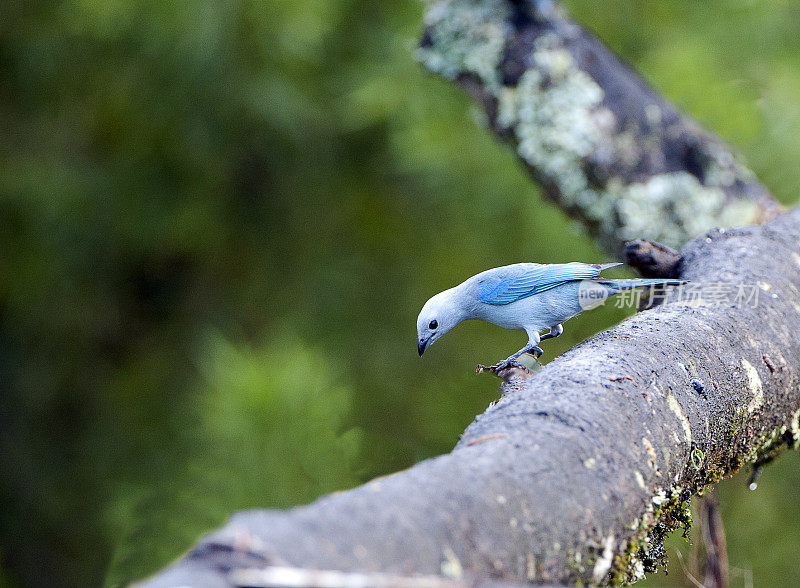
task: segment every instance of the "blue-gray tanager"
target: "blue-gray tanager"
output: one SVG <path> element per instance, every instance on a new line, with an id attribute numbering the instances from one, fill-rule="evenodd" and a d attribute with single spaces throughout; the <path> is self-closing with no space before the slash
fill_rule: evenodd
<path id="1" fill-rule="evenodd" d="M 452 288 L 435 295 L 426 302 L 417 319 L 418 351 L 420 356 L 434 342 L 462 321 L 472 319 L 484 320 L 505 328 L 526 331 L 529 339 L 527 345 L 506 359 L 487 369 L 498 371 L 511 366 L 524 367 L 516 361 L 522 354 L 531 353 L 538 358 L 544 353 L 538 346 L 541 340 L 558 337 L 563 331 L 562 323 L 584 310 L 596 306 L 608 297 L 633 288 L 655 285 L 680 285 L 683 281 L 666 279 L 604 279 L 599 276 L 601 271 L 621 264 L 589 264 L 575 262 L 560 264 L 521 263 L 491 269 L 478 274 Z M 540 335 L 544 329 L 549 329 L 548 333 Z"/>

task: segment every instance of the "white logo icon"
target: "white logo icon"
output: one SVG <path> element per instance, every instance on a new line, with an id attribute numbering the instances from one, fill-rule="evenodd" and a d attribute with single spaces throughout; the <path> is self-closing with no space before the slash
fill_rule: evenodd
<path id="1" fill-rule="evenodd" d="M 609 295 L 609 291 L 607 287 L 590 280 L 582 280 L 579 285 L 578 292 L 578 299 L 580 307 L 584 310 L 589 310 L 595 308 L 604 304 Z"/>

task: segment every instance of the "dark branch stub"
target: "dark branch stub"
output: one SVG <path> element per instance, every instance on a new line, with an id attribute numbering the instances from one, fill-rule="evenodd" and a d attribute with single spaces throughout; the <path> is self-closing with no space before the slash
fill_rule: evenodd
<path id="1" fill-rule="evenodd" d="M 700 498 L 698 505 L 702 542 L 704 550 L 704 576 L 703 587 L 708 588 L 728 588 L 729 584 L 727 548 L 725 534 L 721 516 L 720 506 L 717 497 L 716 491 L 713 487 L 707 494 Z"/>
<path id="2" fill-rule="evenodd" d="M 624 255 L 627 264 L 637 269 L 644 278 L 671 278 L 676 279 L 680 277 L 680 266 L 682 259 L 680 253 L 671 248 L 648 240 L 638 239 L 625 244 Z"/>

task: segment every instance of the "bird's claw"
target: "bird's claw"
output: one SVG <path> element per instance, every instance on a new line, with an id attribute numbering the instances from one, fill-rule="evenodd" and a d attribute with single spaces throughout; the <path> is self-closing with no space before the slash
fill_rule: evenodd
<path id="1" fill-rule="evenodd" d="M 502 371 L 511 368 L 516 368 L 525 372 L 529 372 L 528 368 L 516 360 L 504 360 L 493 365 L 487 366 L 479 364 L 476 369 L 476 373 L 481 373 L 484 371 L 489 371 L 495 374 L 497 374 Z"/>

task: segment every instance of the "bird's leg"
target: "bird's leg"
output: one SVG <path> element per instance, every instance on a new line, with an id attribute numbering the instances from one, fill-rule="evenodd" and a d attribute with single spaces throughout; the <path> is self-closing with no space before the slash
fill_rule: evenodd
<path id="1" fill-rule="evenodd" d="M 540 337 L 540 341 L 542 341 L 560 336 L 563 332 L 563 327 L 560 323 L 550 328 L 549 332 L 545 334 Z"/>
<path id="2" fill-rule="evenodd" d="M 522 355 L 533 351 L 535 354 L 537 349 L 541 355 L 541 350 L 535 345 L 529 342 L 526 346 L 521 349 L 507 358 L 507 359 L 499 363 L 504 363 L 509 365 L 513 365 L 518 364 L 517 359 Z"/>
<path id="3" fill-rule="evenodd" d="M 487 369 L 496 373 L 509 367 L 516 367 L 527 371 L 526 367 L 517 361 L 520 356 L 526 353 L 532 353 L 537 359 L 541 356 L 543 352 L 538 346 L 540 339 L 538 333 L 531 333 L 529 336 L 529 342 L 521 349 L 504 360 L 494 365 L 486 367 L 480 365 L 478 370 Z"/>
<path id="4" fill-rule="evenodd" d="M 543 350 L 540 347 L 536 346 L 532 346 L 528 352 L 529 353 L 534 356 L 537 361 L 543 354 Z"/>

